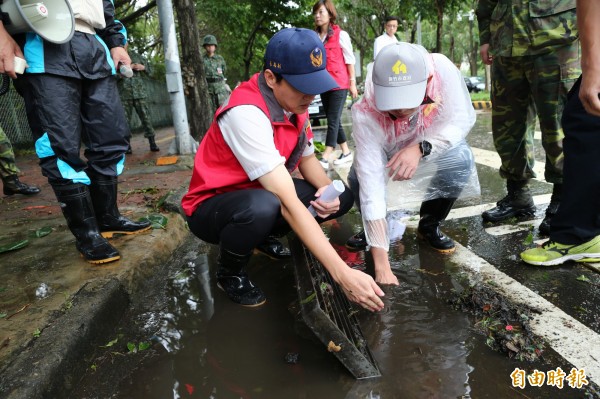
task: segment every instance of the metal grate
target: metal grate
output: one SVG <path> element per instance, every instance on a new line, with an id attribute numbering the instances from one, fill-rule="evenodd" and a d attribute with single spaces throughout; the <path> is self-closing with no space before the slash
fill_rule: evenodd
<path id="1" fill-rule="evenodd" d="M 289 241 L 293 257 L 300 307 L 303 320 L 316 335 L 324 345 L 329 346 L 332 342 L 339 351 L 331 351 L 351 373 L 358 379 L 377 377 L 382 376 L 369 349 L 356 316 L 357 311 L 353 307 L 335 281 L 315 257 L 308 251 L 297 237 L 290 237 Z"/>

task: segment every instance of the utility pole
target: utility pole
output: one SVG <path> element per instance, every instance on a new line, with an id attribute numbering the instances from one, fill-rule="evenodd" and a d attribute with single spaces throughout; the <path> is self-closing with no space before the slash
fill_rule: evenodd
<path id="1" fill-rule="evenodd" d="M 187 116 L 181 71 L 181 67 L 179 55 L 174 21 L 172 0 L 159 0 L 157 4 L 160 25 L 164 48 L 166 72 L 166 82 L 171 102 L 171 108 L 176 138 L 175 141 L 177 153 L 182 155 L 186 154 L 190 154 L 194 152 L 194 141 L 189 132 L 189 128 Z"/>

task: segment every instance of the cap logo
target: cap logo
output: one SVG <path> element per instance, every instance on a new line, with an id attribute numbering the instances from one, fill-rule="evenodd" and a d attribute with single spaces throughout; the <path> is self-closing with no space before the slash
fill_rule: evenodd
<path id="1" fill-rule="evenodd" d="M 409 73 L 407 65 L 399 59 L 392 65 L 391 69 L 393 73 L 392 76 L 388 76 L 388 83 L 407 83 L 412 81 L 412 75 Z"/>
<path id="2" fill-rule="evenodd" d="M 281 69 L 281 64 L 277 62 L 273 61 L 269 61 L 269 66 L 274 68 Z"/>
<path id="3" fill-rule="evenodd" d="M 310 53 L 310 57 L 312 65 L 317 68 L 322 66 L 323 62 L 323 54 L 321 50 L 317 47 Z"/>

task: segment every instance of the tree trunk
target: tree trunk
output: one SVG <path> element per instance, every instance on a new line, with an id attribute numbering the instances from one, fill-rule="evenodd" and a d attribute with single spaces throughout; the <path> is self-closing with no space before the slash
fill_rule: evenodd
<path id="1" fill-rule="evenodd" d="M 201 50 L 202 49 L 195 10 L 195 3 L 191 0 L 173 0 L 173 5 L 176 12 L 178 25 L 179 37 L 181 45 L 181 63 L 182 77 L 186 101 L 188 119 L 190 130 L 190 134 L 195 140 L 200 141 L 208 129 L 212 120 L 211 108 L 209 101 L 208 88 L 205 76 L 204 67 Z"/>

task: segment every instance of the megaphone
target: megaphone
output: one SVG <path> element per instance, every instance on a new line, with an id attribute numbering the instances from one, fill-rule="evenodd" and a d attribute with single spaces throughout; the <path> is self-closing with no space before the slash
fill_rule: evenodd
<path id="1" fill-rule="evenodd" d="M 4 26 L 8 33 L 13 34 L 28 32 L 33 32 L 37 34 L 47 41 L 59 44 L 64 43 L 70 40 L 74 33 L 74 18 L 72 10 L 68 0 L 22 0 L 4 0 L 0 2 L 0 10 L 9 15 L 10 23 L 4 22 Z"/>

